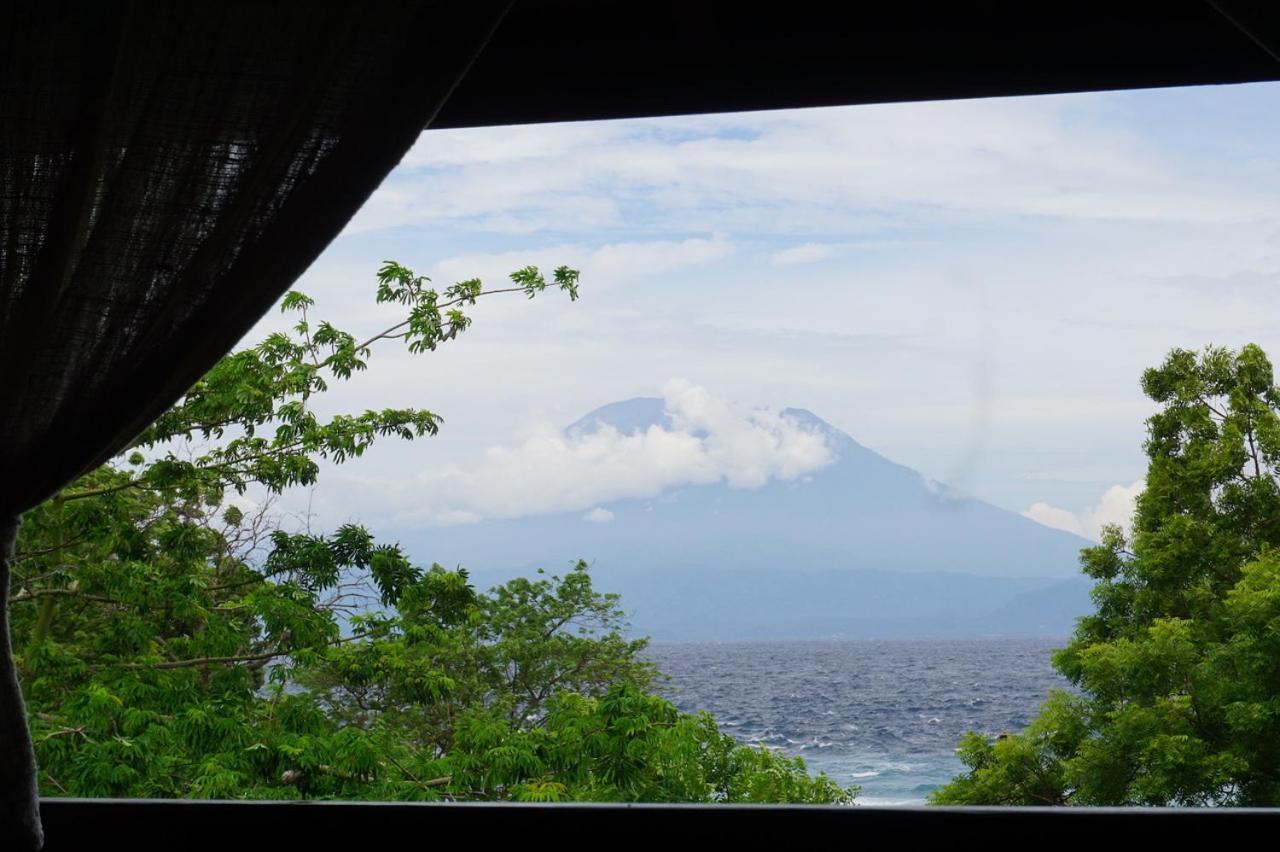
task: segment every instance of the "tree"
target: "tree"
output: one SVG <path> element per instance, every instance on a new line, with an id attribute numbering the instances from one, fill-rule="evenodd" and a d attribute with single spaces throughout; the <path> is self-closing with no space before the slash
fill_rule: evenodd
<path id="1" fill-rule="evenodd" d="M 587 565 L 478 592 L 463 569 L 419 568 L 399 549 L 352 523 L 327 534 L 283 529 L 268 500 L 248 511 L 227 498 L 252 487 L 271 493 L 316 482 L 322 459 L 341 463 L 357 457 L 382 436 L 412 439 L 436 433 L 439 416 L 416 409 L 388 409 L 322 419 L 313 413 L 314 398 L 363 370 L 374 344 L 395 339 L 420 354 L 452 340 L 471 324 L 463 309 L 490 293 L 517 291 L 532 297 L 552 285 L 576 299 L 578 274 L 562 266 L 549 282 L 532 266 L 512 274 L 513 286 L 487 291 L 474 279 L 437 292 L 411 270 L 389 262 L 378 272 L 377 301 L 405 307 L 401 320 L 365 339 L 311 318 L 312 299 L 290 292 L 281 307 L 299 316 L 293 329 L 226 357 L 114 462 L 89 474 L 26 517 L 14 565 L 13 632 L 39 763 L 42 795 L 253 798 L 462 799 L 631 799 L 648 796 L 667 801 L 844 801 L 851 795 L 823 777 L 810 778 L 799 761 L 736 745 L 707 716 L 685 716 L 653 692 L 658 674 L 643 656 L 645 640 L 627 639 L 620 600 L 593 588 Z"/>
<path id="2" fill-rule="evenodd" d="M 938 792 L 932 800 L 939 804 L 1280 805 L 1280 553 L 1280 396 L 1267 355 L 1254 344 L 1235 352 L 1212 346 L 1199 353 L 1174 349 L 1161 366 L 1144 372 L 1142 390 L 1161 407 L 1148 424 L 1146 490 L 1138 500 L 1131 535 L 1116 527 L 1106 529 L 1100 545 L 1082 550 L 1082 568 L 1095 581 L 1096 613 L 1081 619 L 1068 645 L 1054 655 L 1054 666 L 1078 688 L 1078 693 L 1055 692 L 1026 731 L 991 742 L 971 732 L 959 749 L 969 771 Z"/>

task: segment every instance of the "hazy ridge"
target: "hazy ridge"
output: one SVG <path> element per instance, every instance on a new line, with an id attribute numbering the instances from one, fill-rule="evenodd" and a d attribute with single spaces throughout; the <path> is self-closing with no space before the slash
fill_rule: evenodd
<path id="1" fill-rule="evenodd" d="M 591 523 L 579 512 L 489 520 L 458 526 L 425 528 L 402 542 L 417 559 L 467 567 L 482 587 L 540 567 L 556 572 L 580 558 L 590 561 L 599 588 L 621 593 L 637 632 L 664 639 L 711 639 L 1021 635 L 1063 636 L 1089 607 L 1088 583 L 1078 570 L 1078 551 L 1089 542 L 979 500 L 959 497 L 908 468 L 885 459 L 805 409 L 785 409 L 783 415 L 824 435 L 835 456 L 832 464 L 793 481 L 773 479 L 759 489 L 734 488 L 722 483 L 681 488 L 652 499 L 621 500 L 602 505 L 613 517 L 608 523 Z M 624 434 L 673 426 L 661 399 L 639 398 L 601 407 L 569 426 L 566 432 L 585 434 L 609 425 Z"/>

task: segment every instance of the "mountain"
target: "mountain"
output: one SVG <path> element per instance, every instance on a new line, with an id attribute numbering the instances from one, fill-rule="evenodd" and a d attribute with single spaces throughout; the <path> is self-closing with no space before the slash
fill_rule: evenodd
<path id="1" fill-rule="evenodd" d="M 590 561 L 598 588 L 621 593 L 636 632 L 662 639 L 720 639 L 946 635 L 1066 635 L 1089 607 L 1088 584 L 1079 574 L 1078 551 L 1089 542 L 979 500 L 963 497 L 874 452 L 807 410 L 785 409 L 781 416 L 823 435 L 835 461 L 813 473 L 791 480 L 773 479 L 758 489 L 735 488 L 723 483 L 680 488 L 651 499 L 627 499 L 602 505 L 607 523 L 591 523 L 581 511 L 421 529 L 402 543 L 417 560 L 467 567 L 484 587 L 540 567 L 554 572 L 581 558 Z M 588 435 L 608 425 L 624 434 L 674 425 L 660 398 L 639 398 L 602 406 L 566 428 L 567 435 Z"/>

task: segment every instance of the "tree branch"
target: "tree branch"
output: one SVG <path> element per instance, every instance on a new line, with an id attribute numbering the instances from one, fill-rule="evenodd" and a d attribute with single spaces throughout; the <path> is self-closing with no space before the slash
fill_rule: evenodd
<path id="1" fill-rule="evenodd" d="M 22 591 L 9 599 L 12 604 L 41 598 L 58 597 L 76 597 L 91 601 L 120 605 L 126 605 L 123 601 L 108 597 L 82 593 L 77 590 L 67 589 L 41 589 L 32 591 Z"/>
<path id="2" fill-rule="evenodd" d="M 62 493 L 53 498 L 54 503 L 63 503 L 81 499 L 113 493 L 136 487 L 145 487 L 141 479 L 134 479 L 119 485 L 106 487 L 68 494 Z"/>
<path id="3" fill-rule="evenodd" d="M 74 546 L 88 539 L 91 533 L 87 532 L 60 544 L 44 548 L 28 551 L 19 551 L 15 553 L 14 558 L 15 563 L 28 559 L 51 554 Z"/>
<path id="4" fill-rule="evenodd" d="M 525 292 L 525 287 L 510 287 L 483 291 L 473 296 L 461 297 L 435 305 L 437 311 L 468 301 L 472 302 L 476 299 L 484 296 L 512 292 Z M 357 352 L 366 348 L 378 340 L 389 337 L 395 332 L 409 324 L 412 320 L 404 320 L 371 337 L 356 347 Z"/>
<path id="5" fill-rule="evenodd" d="M 452 780 L 452 775 L 444 776 L 424 781 L 420 779 L 388 754 L 386 758 L 395 768 L 399 770 L 417 785 L 425 789 L 448 785 Z"/>
<path id="6" fill-rule="evenodd" d="M 242 663 L 266 662 L 273 658 L 283 656 L 302 651 L 334 646 L 368 637 L 370 633 L 361 633 L 309 648 L 278 648 L 272 651 L 255 654 L 197 658 L 166 661 L 155 663 L 118 663 L 94 665 L 86 667 L 92 671 L 107 669 L 124 669 L 131 670 L 142 669 L 161 670 Z"/>

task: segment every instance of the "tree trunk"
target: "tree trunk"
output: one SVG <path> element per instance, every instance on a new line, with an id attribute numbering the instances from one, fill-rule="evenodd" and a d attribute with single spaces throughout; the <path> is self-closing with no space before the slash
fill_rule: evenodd
<path id="1" fill-rule="evenodd" d="M 8 620 L 8 602 L 11 566 L 20 518 L 0 518 L 0 848 L 17 852 L 40 849 L 44 843 L 39 814 L 35 757 L 13 655 Z"/>

